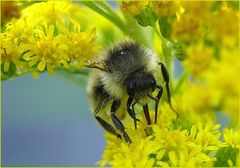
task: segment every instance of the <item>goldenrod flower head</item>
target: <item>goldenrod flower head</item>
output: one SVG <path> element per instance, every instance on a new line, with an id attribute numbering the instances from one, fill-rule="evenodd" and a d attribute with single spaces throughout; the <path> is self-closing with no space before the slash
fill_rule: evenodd
<path id="1" fill-rule="evenodd" d="M 85 31 L 84 33 L 80 31 L 80 26 L 76 23 L 74 27 L 74 31 L 72 32 L 67 31 L 63 37 L 62 41 L 63 40 L 65 40 L 67 45 L 69 46 L 67 47 L 72 49 L 68 51 L 69 55 L 70 57 L 71 55 L 73 62 L 72 60 L 73 65 L 75 65 L 79 68 L 83 67 L 86 59 L 93 59 L 93 58 L 98 52 L 98 47 L 94 44 L 96 37 L 96 30 L 95 28 Z"/>
<path id="2" fill-rule="evenodd" d="M 209 87 L 203 84 L 201 84 L 186 82 L 188 83 L 185 83 L 183 90 L 188 90 L 181 95 L 183 100 L 196 112 L 198 112 L 202 114 L 212 110 L 212 109 L 218 105 L 219 101 L 220 95 L 219 91 L 215 88 L 213 87 Z M 197 98 L 199 100 L 196 100 L 196 96 Z"/>
<path id="3" fill-rule="evenodd" d="M 191 15 L 183 14 L 179 19 L 175 20 L 174 21 L 172 25 L 172 34 L 173 38 L 179 40 L 188 41 L 193 40 L 193 41 L 201 37 L 201 21 L 197 18 Z"/>
<path id="4" fill-rule="evenodd" d="M 192 14 L 196 17 L 200 18 L 204 17 L 204 19 L 208 20 L 210 19 L 206 17 L 211 17 L 211 8 L 213 4 L 213 2 L 209 1 L 183 1 L 182 4 L 184 8 L 186 11 L 187 12 Z"/>
<path id="5" fill-rule="evenodd" d="M 222 48 L 220 52 L 220 58 L 219 60 L 215 62 L 214 66 L 210 72 L 209 72 L 213 76 L 209 77 L 209 80 L 215 80 L 211 82 L 213 82 L 215 86 L 216 87 L 223 91 L 224 91 L 228 94 L 232 95 L 236 95 L 239 93 L 240 85 L 240 80 L 238 76 L 239 72 L 240 65 L 239 58 L 239 51 L 236 47 L 236 49 L 228 49 Z"/>
<path id="6" fill-rule="evenodd" d="M 217 37 L 228 36 L 235 36 L 238 34 L 239 30 L 239 11 L 235 11 L 228 6 L 224 3 L 222 3 L 222 5 L 219 11 L 216 12 L 213 16 L 210 21 L 213 31 Z"/>
<path id="7" fill-rule="evenodd" d="M 37 67 L 39 71 L 44 71 L 46 67 L 48 71 L 48 72 L 53 75 L 53 70 L 54 68 L 64 66 L 64 68 L 68 68 L 70 60 L 69 56 L 67 54 L 67 46 L 60 40 L 56 37 L 54 36 L 54 32 L 55 28 L 53 24 L 48 27 L 42 27 L 40 26 L 34 30 L 34 38 L 30 39 L 29 38 L 29 43 L 26 43 L 22 45 L 21 49 L 26 52 L 23 57 L 26 61 L 28 61 L 31 67 L 37 64 Z"/>
<path id="8" fill-rule="evenodd" d="M 198 77 L 202 77 L 203 73 L 207 70 L 208 70 L 212 62 L 213 58 L 213 53 L 212 48 L 208 48 L 206 47 L 201 43 L 199 44 L 191 45 L 187 50 L 187 57 L 184 61 L 183 64 L 186 68 L 193 76 Z"/>
<path id="9" fill-rule="evenodd" d="M 20 15 L 20 10 L 16 3 L 13 1 L 1 1 L 1 24 L 11 20 L 13 18 L 18 18 Z"/>
<path id="10" fill-rule="evenodd" d="M 144 115 L 141 113 L 138 117 L 142 122 L 138 122 L 138 126 L 137 130 L 134 129 L 133 120 L 127 120 L 125 124 L 127 134 L 129 135 L 132 140 L 132 144 L 126 144 L 125 141 L 115 136 L 108 133 L 105 136 L 107 141 L 107 145 L 104 152 L 102 161 L 98 162 L 102 166 L 107 165 L 107 163 L 114 167 L 148 167 L 161 166 L 165 167 L 174 166 L 189 166 L 193 167 L 200 166 L 212 166 L 216 158 L 209 156 L 208 152 L 217 150 L 222 146 L 222 142 L 218 139 L 220 138 L 219 124 L 214 124 L 212 120 L 206 123 L 198 121 L 194 121 L 190 126 L 189 130 L 185 128 L 181 127 L 181 123 L 178 123 L 179 118 L 173 117 L 175 112 L 169 113 L 169 111 L 164 111 L 166 107 L 159 109 L 159 115 L 158 119 L 162 119 L 169 114 L 172 117 L 164 120 L 158 120 L 158 124 L 146 125 Z M 149 116 L 154 116 L 154 112 L 152 110 Z M 194 117 L 197 118 L 201 118 L 201 114 Z M 181 116 L 184 112 L 188 115 L 186 111 L 181 113 Z"/>
<path id="11" fill-rule="evenodd" d="M 231 129 L 225 128 L 223 131 L 224 142 L 228 145 L 229 145 L 233 148 L 238 149 L 240 148 L 240 142 L 239 142 L 240 140 L 240 136 L 239 131 L 233 131 L 233 129 Z"/>
<path id="12" fill-rule="evenodd" d="M 136 16 L 140 14 L 145 8 L 148 5 L 149 1 L 147 0 L 134 1 L 128 0 L 130 1 L 124 1 L 122 2 L 120 7 L 121 7 L 122 10 L 125 10 L 129 12 L 132 16 Z"/>
<path id="13" fill-rule="evenodd" d="M 36 3 L 22 10 L 22 17 L 13 21 L 6 26 L 6 30 L 3 34 L 4 38 L 2 46 L 3 46 L 2 57 L 10 57 L 2 60 L 6 63 L 4 70 L 7 71 L 9 62 L 4 60 L 9 60 L 15 63 L 19 68 L 19 62 L 25 63 L 23 68 L 32 72 L 37 70 L 41 72 L 47 69 L 50 75 L 54 73 L 54 68 L 62 68 L 67 69 L 71 65 L 76 66 L 79 68 L 83 67 L 83 63 L 85 59 L 89 59 L 97 54 L 97 49 L 94 43 L 95 39 L 95 29 L 87 29 L 85 31 L 80 30 L 80 26 L 76 19 L 80 11 L 80 7 L 71 3 L 70 1 L 50 1 L 46 2 L 42 2 Z M 23 61 L 21 60 L 25 60 L 29 66 Z M 18 63 L 12 59 L 18 60 Z"/>
<path id="14" fill-rule="evenodd" d="M 150 5 L 152 9 L 155 13 L 156 15 L 161 16 L 172 16 L 176 14 L 180 8 L 180 3 L 175 1 L 167 1 L 163 0 L 165 1 L 151 1 Z"/>
<path id="15" fill-rule="evenodd" d="M 2 61 L 1 63 L 4 67 L 4 72 L 8 72 L 9 70 L 10 62 L 18 69 L 23 68 L 25 64 L 25 63 L 20 61 L 19 59 L 20 53 L 21 55 L 20 47 L 22 43 L 26 42 L 31 34 L 31 32 L 26 24 L 25 20 L 21 20 L 17 21 L 13 20 L 6 25 L 5 32 L 3 33 L 1 33 L 1 57 Z"/>
<path id="16" fill-rule="evenodd" d="M 76 19 L 75 16 L 76 18 L 79 9 L 80 9 L 78 5 L 75 5 L 70 2 L 71 1 L 66 0 L 62 1 L 57 1 L 51 0 L 49 1 L 36 3 L 26 8 L 22 11 L 22 18 L 26 19 L 29 25 L 30 24 L 38 24 L 44 22 L 49 25 L 54 24 L 52 25 L 62 26 L 57 24 L 61 24 L 65 22 L 67 23 L 72 17 L 72 19 Z"/>

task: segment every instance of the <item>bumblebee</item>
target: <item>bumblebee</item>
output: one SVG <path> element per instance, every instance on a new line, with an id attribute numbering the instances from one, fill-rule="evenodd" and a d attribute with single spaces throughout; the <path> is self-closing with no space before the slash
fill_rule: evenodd
<path id="1" fill-rule="evenodd" d="M 86 67 L 96 68 L 90 76 L 87 91 L 90 103 L 92 113 L 93 113 L 96 119 L 105 130 L 121 138 L 123 137 L 128 144 L 132 142 L 125 130 L 122 120 L 125 116 L 126 112 L 133 119 L 135 128 L 137 130 L 137 119 L 134 107 L 137 103 L 142 106 L 148 125 L 151 125 L 151 122 L 148 105 L 149 100 L 155 101 L 155 123 L 157 123 L 158 107 L 160 99 L 164 90 L 162 85 L 156 80 L 160 78 L 158 71 L 161 72 L 164 81 L 168 102 L 172 110 L 174 111 L 171 104 L 169 85 L 169 75 L 167 70 L 163 63 L 159 61 L 154 53 L 137 42 L 130 40 L 126 40 L 115 44 L 104 52 L 101 56 L 92 61 L 87 62 Z M 153 96 L 154 90 L 157 90 L 157 95 Z"/>

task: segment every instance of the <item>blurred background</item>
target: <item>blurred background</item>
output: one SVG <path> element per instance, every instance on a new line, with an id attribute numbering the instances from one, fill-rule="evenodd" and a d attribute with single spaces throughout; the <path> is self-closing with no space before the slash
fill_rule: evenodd
<path id="1" fill-rule="evenodd" d="M 98 125 L 94 118 L 89 111 L 85 88 L 66 80 L 58 75 L 50 76 L 46 73 L 42 73 L 37 81 L 30 76 L 26 76 L 2 82 L 2 165 L 5 166 L 96 166 L 96 161 L 100 160 L 105 145 L 105 141 L 103 137 L 103 131 Z"/>

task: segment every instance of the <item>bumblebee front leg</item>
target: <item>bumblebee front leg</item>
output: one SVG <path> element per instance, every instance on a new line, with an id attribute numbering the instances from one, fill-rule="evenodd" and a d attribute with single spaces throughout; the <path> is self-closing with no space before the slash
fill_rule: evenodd
<path id="1" fill-rule="evenodd" d="M 124 138 L 127 143 L 131 143 L 132 142 L 129 137 L 125 131 L 125 127 L 124 126 L 121 122 L 116 116 L 115 114 L 117 110 L 120 106 L 121 102 L 119 99 L 115 99 L 112 104 L 110 114 L 111 112 L 111 115 L 112 121 L 115 127 L 122 133 Z"/>
<path id="2" fill-rule="evenodd" d="M 139 121 L 140 121 L 140 120 L 136 118 L 136 116 L 134 108 L 135 105 L 138 101 L 138 99 L 137 99 L 133 102 L 134 99 L 131 97 L 129 97 L 127 103 L 127 109 L 128 113 L 134 121 L 135 131 L 137 128 L 137 123 L 135 122 Z M 132 103 L 132 110 L 130 107 Z"/>
<path id="3" fill-rule="evenodd" d="M 167 69 L 163 63 L 159 62 L 159 65 L 161 65 L 161 70 L 163 77 L 163 78 L 165 82 L 166 90 L 167 94 L 167 98 L 169 105 L 173 112 L 174 111 L 176 114 L 178 118 L 178 113 L 176 112 L 172 106 L 171 101 L 171 96 L 169 86 L 169 74 L 167 70 Z"/>
<path id="4" fill-rule="evenodd" d="M 156 97 L 151 97 L 153 96 L 149 95 L 148 96 L 155 101 L 155 125 L 157 122 L 157 117 L 158 111 L 159 101 L 162 95 L 163 91 L 163 89 L 161 85 L 160 85 L 155 86 L 159 89 L 159 91 Z"/>
<path id="5" fill-rule="evenodd" d="M 105 130 L 115 135 L 119 138 L 121 138 L 121 135 L 117 133 L 117 132 L 113 126 L 108 123 L 100 117 L 99 116 L 95 116 L 96 119 L 101 125 Z"/>

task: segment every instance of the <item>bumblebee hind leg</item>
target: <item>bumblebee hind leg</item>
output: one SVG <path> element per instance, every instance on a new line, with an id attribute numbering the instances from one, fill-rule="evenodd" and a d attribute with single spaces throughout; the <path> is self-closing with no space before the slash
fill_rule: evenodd
<path id="1" fill-rule="evenodd" d="M 119 120 L 115 114 L 117 110 L 120 106 L 121 102 L 119 99 L 115 99 L 112 104 L 110 113 L 111 115 L 112 121 L 114 125 L 122 134 L 126 142 L 130 144 L 131 143 L 133 142 L 131 140 L 125 131 L 125 128 L 121 121 Z"/>
<path id="2" fill-rule="evenodd" d="M 95 116 L 96 119 L 101 125 L 105 130 L 115 135 L 119 138 L 122 138 L 120 134 L 118 133 L 117 132 L 113 126 L 108 123 L 100 117 L 99 116 Z"/>

